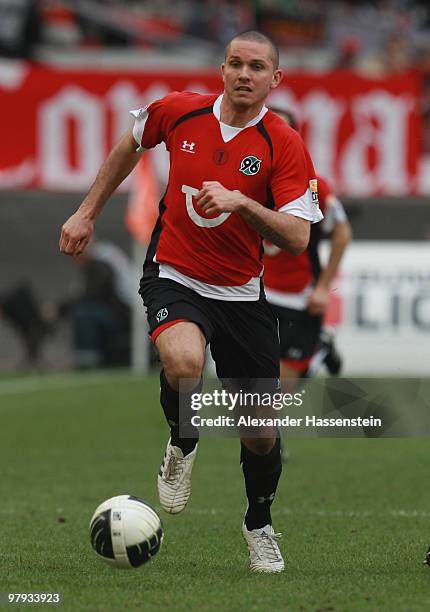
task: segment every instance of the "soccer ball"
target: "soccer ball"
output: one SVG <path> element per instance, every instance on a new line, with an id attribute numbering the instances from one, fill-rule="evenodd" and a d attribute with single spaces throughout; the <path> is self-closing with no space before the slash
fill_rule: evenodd
<path id="1" fill-rule="evenodd" d="M 163 538 L 163 530 L 161 520 L 153 508 L 144 500 L 131 495 L 120 495 L 109 499 L 99 505 L 90 521 L 90 538 L 92 546 L 100 557 L 114 567 L 129 569 L 139 567 L 151 559 L 159 551 Z"/>

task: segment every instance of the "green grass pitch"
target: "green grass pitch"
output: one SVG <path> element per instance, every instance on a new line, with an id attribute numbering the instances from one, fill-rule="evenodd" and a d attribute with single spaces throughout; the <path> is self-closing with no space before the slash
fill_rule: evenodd
<path id="1" fill-rule="evenodd" d="M 255 575 L 248 572 L 247 551 L 240 532 L 245 503 L 237 439 L 203 439 L 193 475 L 193 490 L 189 506 L 180 516 L 166 516 L 158 506 L 155 479 L 168 434 L 158 402 L 158 377 L 143 378 L 116 372 L 101 374 L 76 374 L 0 380 L 1 499 L 0 504 L 0 591 L 63 593 L 62 610 L 84 610 L 251 611 L 425 611 L 430 607 L 430 569 L 421 565 L 430 537 L 430 446 L 428 440 L 292 439 L 289 445 L 291 459 L 284 472 L 273 509 L 274 527 L 284 535 L 281 544 L 288 568 L 281 575 Z M 124 493 L 137 494 L 157 506 L 166 529 L 163 547 L 155 559 L 140 569 L 128 571 L 113 570 L 96 557 L 89 544 L 88 522 L 97 505 L 110 496 Z"/>

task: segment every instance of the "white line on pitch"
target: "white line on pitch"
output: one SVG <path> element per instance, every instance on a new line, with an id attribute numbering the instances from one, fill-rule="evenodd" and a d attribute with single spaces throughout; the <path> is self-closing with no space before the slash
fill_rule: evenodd
<path id="1" fill-rule="evenodd" d="M 272 509 L 272 515 L 298 515 L 319 516 L 325 518 L 363 518 L 389 516 L 397 518 L 430 518 L 430 512 L 423 511 L 399 509 L 395 510 L 389 510 L 385 512 L 357 511 L 349 510 L 341 511 L 292 509 L 288 508 Z M 187 513 L 206 516 L 210 515 L 214 516 L 218 514 L 224 514 L 223 510 L 219 510 L 215 508 L 188 508 Z M 158 506 L 157 511 L 161 510 Z"/>
<path id="2" fill-rule="evenodd" d="M 118 383 L 127 382 L 125 383 L 139 382 L 143 382 L 143 376 L 128 374 L 99 373 L 101 374 L 74 376 L 63 376 L 44 378 L 43 376 L 27 378 L 24 379 L 20 378 L 4 381 L 0 381 L 0 396 L 13 395 L 43 391 L 58 390 L 79 387 L 83 387 L 104 384 L 108 382 Z"/>

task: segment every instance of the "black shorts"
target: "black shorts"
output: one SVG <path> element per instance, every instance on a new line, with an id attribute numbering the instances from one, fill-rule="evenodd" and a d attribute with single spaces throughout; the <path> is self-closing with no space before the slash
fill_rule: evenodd
<path id="1" fill-rule="evenodd" d="M 272 307 L 279 321 L 280 351 L 281 359 L 296 362 L 300 365 L 307 366 L 305 362 L 311 358 L 318 348 L 322 322 L 322 317 L 309 314 L 306 310 L 302 311 L 271 304 Z"/>
<path id="2" fill-rule="evenodd" d="M 145 273 L 140 285 L 140 293 L 147 311 L 147 316 L 151 334 L 161 325 L 181 319 L 196 323 L 202 331 L 210 347 L 211 353 L 216 365 L 217 376 L 222 379 L 228 378 L 247 379 L 279 379 L 279 342 L 277 330 L 277 320 L 271 307 L 264 297 L 256 301 L 225 301 L 212 299 L 201 296 L 194 291 L 172 280 L 159 278 Z"/>

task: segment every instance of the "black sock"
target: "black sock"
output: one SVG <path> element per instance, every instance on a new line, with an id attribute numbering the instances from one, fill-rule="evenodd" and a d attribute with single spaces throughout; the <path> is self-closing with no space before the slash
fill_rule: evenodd
<path id="1" fill-rule="evenodd" d="M 282 470 L 280 438 L 278 436 L 274 446 L 268 454 L 264 455 L 258 455 L 252 452 L 241 442 L 241 461 L 245 482 L 246 492 L 248 500 L 248 509 L 245 516 L 245 523 L 248 530 L 257 529 L 261 528 L 268 524 L 272 524 L 270 507 L 274 499 L 278 483 Z"/>
<path id="2" fill-rule="evenodd" d="M 171 388 L 165 376 L 163 369 L 160 374 L 160 402 L 171 431 L 171 444 L 180 448 L 185 456 L 191 452 L 195 448 L 199 436 L 198 429 L 191 424 L 191 407 L 188 414 L 179 414 L 180 398 L 183 403 L 182 406 L 186 405 L 186 401 L 190 404 L 191 393 L 201 393 L 202 381 L 191 391 L 183 395 Z"/>

